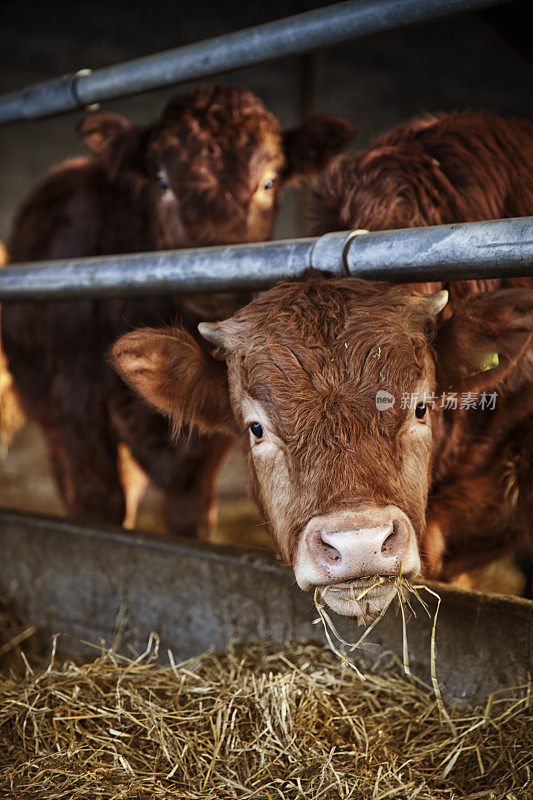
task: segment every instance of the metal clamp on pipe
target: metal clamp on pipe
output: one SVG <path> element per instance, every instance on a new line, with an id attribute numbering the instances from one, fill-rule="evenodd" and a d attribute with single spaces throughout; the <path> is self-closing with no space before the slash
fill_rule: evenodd
<path id="1" fill-rule="evenodd" d="M 337 276 L 348 275 L 371 279 L 413 282 L 432 280 L 444 281 L 477 278 L 499 278 L 533 275 L 533 216 L 519 218 L 364 233 L 349 231 L 330 233 L 318 238 L 306 238 L 269 242 L 50 261 L 9 266 L 0 270 L 0 302 L 137 296 L 146 297 L 168 294 L 183 294 L 265 289 L 280 281 L 297 278 L 310 267 L 328 271 Z"/>
<path id="2" fill-rule="evenodd" d="M 352 274 L 350 270 L 348 259 L 348 255 L 350 247 L 354 239 L 358 236 L 369 233 L 368 229 L 356 229 L 349 234 L 346 238 L 342 253 L 342 266 L 343 272 L 346 277 L 350 277 Z"/>
<path id="3" fill-rule="evenodd" d="M 81 69 L 76 72 L 67 74 L 57 78 L 40 82 L 27 87 L 19 92 L 9 94 L 0 98 L 0 123 L 15 120 L 28 120 L 50 116 L 64 112 L 77 110 L 85 108 L 88 104 L 82 100 L 79 94 L 79 82 L 93 73 L 90 69 Z"/>
<path id="4" fill-rule="evenodd" d="M 315 50 L 365 36 L 499 4 L 508 0 L 388 0 L 349 0 L 339 3 L 203 41 L 93 71 L 81 70 L 73 75 L 47 81 L 0 98 L 0 123 L 49 116 L 112 99 L 209 76 L 239 68 Z"/>
<path id="5" fill-rule="evenodd" d="M 346 254 L 346 267 L 350 275 L 371 279 L 416 282 L 434 280 L 442 281 L 487 278 L 525 277 L 533 275 L 533 216 L 506 219 L 371 232 L 364 236 L 352 237 L 347 244 Z"/>
<path id="6" fill-rule="evenodd" d="M 69 86 L 73 99 L 79 109 L 88 107 L 88 104 L 85 103 L 80 96 L 78 88 L 80 80 L 92 74 L 92 70 L 88 68 L 84 68 L 71 75 L 70 86 Z M 97 104 L 89 104 L 92 105 L 99 105 Z"/>

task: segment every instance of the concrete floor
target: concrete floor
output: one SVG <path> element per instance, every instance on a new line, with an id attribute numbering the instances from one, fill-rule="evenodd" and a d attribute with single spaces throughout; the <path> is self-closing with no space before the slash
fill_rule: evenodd
<path id="1" fill-rule="evenodd" d="M 318 110 L 343 115 L 356 124 L 359 133 L 354 148 L 363 147 L 373 136 L 420 112 L 484 108 L 505 115 L 530 117 L 533 67 L 521 43 L 527 27 L 525 1 L 480 14 L 472 14 L 375 36 L 325 51 L 321 56 L 320 85 L 316 103 Z M 255 0 L 245 3 L 229 0 L 222 6 L 203 0 L 180 2 L 125 0 L 58 0 L 51 2 L 3 0 L 0 6 L 0 92 L 12 91 L 39 80 L 87 67 L 95 68 L 327 4 L 302 0 L 271 0 L 267 7 Z M 0 128 L 0 238 L 7 238 L 13 214 L 21 201 L 53 164 L 83 151 L 73 131 L 82 114 L 73 114 L 30 123 L 17 123 Z M 0 505 L 27 511 L 64 515 L 48 470 L 42 438 L 34 425 L 19 432 L 7 457 L 0 464 Z M 301 116 L 304 62 L 297 57 L 216 77 L 217 82 L 245 85 L 259 94 L 284 124 L 294 124 Z M 218 540 L 267 549 L 270 543 L 254 507 L 246 497 L 241 456 L 234 454 L 224 469 L 220 487 L 221 507 Z M 119 112 L 139 123 L 156 116 L 167 99 L 178 91 L 175 87 L 105 104 L 105 109 Z M 303 232 L 297 190 L 290 190 L 284 199 L 276 231 L 277 239 Z M 154 490 L 147 491 L 138 525 L 148 530 L 161 531 L 160 499 Z M 506 566 L 498 578 L 480 576 L 481 586 L 508 591 L 520 591 L 520 576 Z"/>

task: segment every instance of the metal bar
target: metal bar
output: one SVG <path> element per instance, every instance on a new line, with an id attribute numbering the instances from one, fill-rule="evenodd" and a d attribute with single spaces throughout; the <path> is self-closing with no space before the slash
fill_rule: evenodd
<path id="1" fill-rule="evenodd" d="M 503 220 L 406 229 L 399 231 L 378 232 L 367 236 L 358 236 L 347 251 L 347 267 L 351 273 L 369 279 L 380 279 L 384 277 L 398 281 L 453 280 L 483 278 L 500 278 L 533 275 L 533 216 Z"/>
<path id="2" fill-rule="evenodd" d="M 91 643 L 112 645 L 120 619 L 126 619 L 131 642 L 141 653 L 151 632 L 159 633 L 161 658 L 171 649 L 178 661 L 210 649 L 223 650 L 233 638 L 242 641 L 268 638 L 280 643 L 303 636 L 326 643 L 322 628 L 311 623 L 317 614 L 310 595 L 297 589 L 291 570 L 268 554 L 205 544 L 198 541 L 128 532 L 110 528 L 101 530 L 61 520 L 0 511 L 0 593 L 12 595 L 14 608 L 34 622 L 45 621 L 49 632 L 65 634 L 58 639 L 59 651 L 79 653 L 83 645 L 69 635 Z M 481 702 L 489 693 L 528 683 L 533 667 L 533 603 L 524 599 L 462 591 L 442 584 L 429 584 L 442 598 L 437 629 L 437 674 L 445 700 Z M 414 674 L 430 683 L 431 621 L 423 612 L 409 619 L 407 631 L 411 664 Z M 402 626 L 392 607 L 369 637 L 384 652 L 392 652 L 402 659 Z M 347 641 L 355 641 L 360 634 L 354 620 L 333 616 L 337 627 Z M 494 641 L 505 657 L 494 659 Z M 424 596 L 434 612 L 434 598 Z M 372 649 L 370 659 L 375 661 L 379 653 Z"/>
<path id="3" fill-rule="evenodd" d="M 264 289 L 281 280 L 294 279 L 309 267 L 330 271 L 334 274 L 400 281 L 446 280 L 533 275 L 533 217 L 374 232 L 354 237 L 353 232 L 330 233 L 320 237 L 261 243 L 64 260 L 22 264 L 0 270 L 0 302 L 35 300 L 78 299 L 92 297 L 118 297 Z"/>
<path id="4" fill-rule="evenodd" d="M 351 0 L 323 8 L 137 59 L 93 71 L 84 70 L 46 81 L 0 97 L 0 123 L 24 119 L 35 119 L 81 108 L 91 104 L 220 73 L 313 50 L 384 31 L 500 4 L 508 0 Z"/>
<path id="5" fill-rule="evenodd" d="M 0 275 L 0 298 L 2 302 L 12 300 L 77 299 L 86 297 L 151 296 L 168 294 L 224 291 L 229 288 L 234 291 L 265 287 L 277 281 L 292 277 L 311 264 L 312 238 L 269 243 L 203 248 L 105 257 L 45 262 L 2 269 Z"/>

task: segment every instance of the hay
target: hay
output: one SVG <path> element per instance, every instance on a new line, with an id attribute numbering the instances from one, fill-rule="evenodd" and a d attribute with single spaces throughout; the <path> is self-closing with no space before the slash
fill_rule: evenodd
<path id="1" fill-rule="evenodd" d="M 11 608 L 11 597 L 0 595 L 0 678 L 2 673 L 24 674 L 25 668 L 25 660 L 29 659 L 36 664 L 44 662 L 45 654 L 34 635 L 41 626 L 33 624 L 29 625 L 19 616 L 15 614 Z"/>
<path id="2" fill-rule="evenodd" d="M 365 670 L 363 683 L 325 648 L 308 642 L 294 642 L 284 648 L 263 643 L 234 645 L 223 655 L 210 653 L 176 666 L 171 654 L 168 668 L 156 663 L 157 641 L 154 637 L 146 653 L 129 660 L 107 650 L 85 664 L 52 656 L 39 668 L 27 664 L 22 675 L 4 667 L 0 682 L 0 797 L 15 800 L 153 800 L 224 800 L 228 798 L 334 800 L 384 800 L 391 798 L 426 800 L 525 800 L 530 797 L 533 773 L 533 721 L 530 692 L 517 689 L 514 703 L 495 694 L 484 707 L 468 713 L 452 711 L 454 730 L 442 719 L 429 687 L 401 674 L 401 666 L 392 663 L 383 671 Z"/>
<path id="3" fill-rule="evenodd" d="M 357 620 L 360 625 L 365 625 L 366 629 L 356 642 L 347 642 L 338 632 L 325 608 L 328 593 L 336 590 L 335 584 L 315 588 L 314 603 L 324 630 L 329 647 L 340 659 L 344 664 L 352 669 L 360 679 L 365 680 L 364 676 L 355 663 L 346 656 L 346 648 L 350 653 L 362 648 L 367 637 L 384 616 L 393 600 L 397 601 L 402 616 L 403 654 L 403 670 L 406 675 L 411 676 L 407 631 L 407 621 L 405 605 L 414 616 L 416 615 L 409 598 L 412 593 L 431 619 L 431 614 L 427 605 L 419 593 L 424 590 L 437 600 L 436 610 L 433 616 L 430 643 L 430 677 L 435 698 L 441 715 L 450 722 L 450 718 L 444 704 L 437 676 L 436 653 L 436 630 L 441 601 L 440 595 L 424 584 L 414 584 L 402 576 L 401 572 L 391 583 L 391 590 L 382 608 L 371 624 L 367 625 L 368 618 L 359 602 L 368 596 L 373 589 L 386 583 L 384 576 L 369 576 L 361 580 L 368 585 L 356 596 L 352 591 L 354 604 L 357 611 Z M 332 636 L 340 643 L 341 649 L 334 643 Z"/>

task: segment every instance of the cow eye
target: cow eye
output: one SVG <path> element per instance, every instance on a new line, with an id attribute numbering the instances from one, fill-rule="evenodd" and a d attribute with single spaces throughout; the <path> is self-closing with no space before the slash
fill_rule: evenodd
<path id="1" fill-rule="evenodd" d="M 168 180 L 167 178 L 163 176 L 159 176 L 157 180 L 157 184 L 160 188 L 164 190 L 168 189 L 170 185 Z"/>
<path id="2" fill-rule="evenodd" d="M 264 431 L 260 423 L 256 422 L 252 422 L 250 425 L 250 429 L 252 433 L 255 437 L 259 439 L 263 438 L 264 434 Z"/>
<path id="3" fill-rule="evenodd" d="M 427 408 L 425 403 L 419 403 L 418 405 L 417 403 L 415 410 L 415 414 L 416 418 L 421 419 L 423 419 L 426 414 L 426 412 Z"/>
<path id="4" fill-rule="evenodd" d="M 269 190 L 273 188 L 274 186 L 274 179 L 268 179 L 264 184 L 263 186 L 264 190 Z"/>

